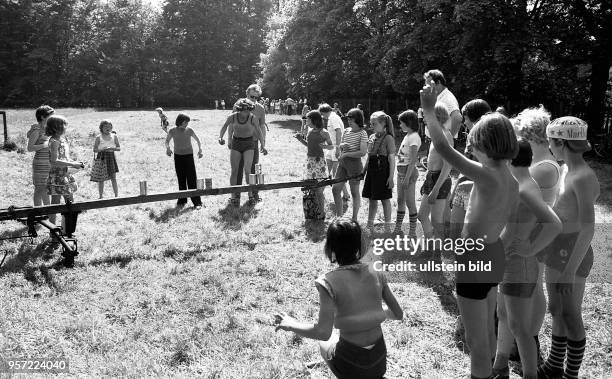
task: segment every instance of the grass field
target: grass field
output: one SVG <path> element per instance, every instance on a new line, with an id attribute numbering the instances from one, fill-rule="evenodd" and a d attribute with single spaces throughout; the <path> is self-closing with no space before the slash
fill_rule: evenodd
<path id="1" fill-rule="evenodd" d="M 74 269 L 58 269 L 59 251 L 47 251 L 42 244 L 47 234 L 33 241 L 18 240 L 0 245 L 0 251 L 10 253 L 0 271 L 0 354 L 4 357 L 67 357 L 70 361 L 70 376 L 116 376 L 129 377 L 170 376 L 216 378 L 320 378 L 332 375 L 323 364 L 307 369 L 305 363 L 320 360 L 317 344 L 285 332 L 273 331 L 271 313 L 285 310 L 304 320 L 316 317 L 318 309 L 314 278 L 332 268 L 322 254 L 325 224 L 304 224 L 300 189 L 286 189 L 261 193 L 264 201 L 251 208 L 243 204 L 238 211 L 227 206 L 227 196 L 204 198 L 205 208 L 194 212 L 189 206 L 177 214 L 173 201 L 88 211 L 80 216 L 77 231 L 80 252 Z M 469 359 L 454 332 L 457 310 L 450 284 L 434 283 L 424 276 L 391 285 L 405 311 L 405 320 L 383 323 L 389 353 L 388 378 L 452 378 L 468 376 Z M 118 176 L 120 195 L 138 195 L 138 181 L 147 180 L 150 193 L 176 190 L 173 161 L 166 156 L 157 113 L 150 111 L 98 112 L 92 109 L 59 109 L 70 120 L 68 134 L 75 157 L 91 165 L 93 141 L 101 119 L 111 119 L 123 148 L 117 155 L 120 172 Z M 589 378 L 608 377 L 612 369 L 612 293 L 609 266 L 612 255 L 609 227 L 612 217 L 612 177 L 609 166 L 593 162 L 602 183 L 602 195 L 597 206 L 598 233 L 594 241 L 599 279 L 587 285 L 584 308 L 588 342 L 582 375 Z M 269 116 L 268 155 L 261 159 L 267 182 L 301 180 L 306 149 L 291 136 L 300 123 L 299 117 Z M 228 111 L 186 110 L 192 119 L 191 125 L 203 141 L 204 158 L 197 162 L 198 177 L 212 177 L 214 186 L 228 185 L 229 151 L 215 141 Z M 31 205 L 31 153 L 0 152 L 0 207 Z M 23 145 L 25 133 L 33 120 L 33 110 L 8 111 L 9 135 Z M 76 174 L 79 188 L 75 201 L 97 199 L 97 189 L 85 170 Z M 24 231 L 19 223 L 0 223 L 1 237 Z M 550 319 L 547 315 L 541 338 L 545 350 L 549 347 Z M 365 201 L 360 214 L 364 222 L 367 210 Z M 179 110 L 170 110 L 169 119 L 174 120 Z M 108 182 L 105 195 L 113 193 Z M 325 190 L 328 200 L 332 192 Z"/>

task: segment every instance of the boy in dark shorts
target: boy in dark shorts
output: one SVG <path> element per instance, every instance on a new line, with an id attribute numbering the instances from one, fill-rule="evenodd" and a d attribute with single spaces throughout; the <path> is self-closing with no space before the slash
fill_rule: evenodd
<path id="1" fill-rule="evenodd" d="M 434 112 L 437 96 L 433 83 L 428 83 L 420 93 L 421 104 L 426 122 L 432 141 L 441 157 L 474 181 L 461 237 L 466 241 L 470 239 L 482 243 L 458 256 L 456 262 L 465 264 L 466 270 L 457 272 L 456 279 L 457 301 L 465 329 L 465 334 L 471 353 L 471 378 L 489 378 L 492 374 L 492 360 L 494 356 L 496 341 L 494 330 L 494 315 L 496 306 L 497 284 L 502 281 L 504 271 L 505 253 L 500 237 L 502 231 L 508 222 L 510 213 L 518 204 L 518 184 L 508 169 L 508 161 L 514 158 L 518 151 L 518 143 L 511 123 L 505 116 L 497 114 L 485 115 L 472 129 L 468 138 L 478 162 L 472 161 L 454 149 L 445 136 L 443 129 Z M 490 270 L 470 270 L 469 263 L 476 265 L 490 264 Z"/>
<path id="2" fill-rule="evenodd" d="M 562 117 L 552 121 L 546 129 L 550 149 L 557 160 L 564 160 L 568 169 L 561 185 L 558 199 L 553 208 L 563 223 L 563 230 L 544 252 L 546 286 L 549 298 L 549 309 L 552 316 L 552 337 L 550 353 L 545 363 L 538 368 L 539 378 L 578 378 L 579 371 L 584 355 L 586 343 L 586 334 L 582 317 L 582 304 L 586 279 L 593 264 L 593 251 L 590 245 L 593 237 L 595 216 L 594 205 L 600 194 L 600 184 L 594 172 L 583 157 L 583 153 L 591 149 L 587 139 L 587 124 L 582 120 L 575 117 Z"/>
<path id="3" fill-rule="evenodd" d="M 452 167 L 447 161 L 443 159 L 436 149 L 435 145 L 431 143 L 428 157 L 427 172 L 425 181 L 420 190 L 422 198 L 418 214 L 418 218 L 421 223 L 425 237 L 430 238 L 434 236 L 438 237 L 442 237 L 443 231 L 443 213 L 447 198 L 451 190 L 452 184 L 449 174 Z M 449 118 L 448 112 L 443 105 L 438 103 L 434 109 L 436 118 L 440 125 L 444 125 Z M 452 136 L 448 130 L 443 128 L 442 131 L 448 143 L 453 147 L 453 140 Z"/>

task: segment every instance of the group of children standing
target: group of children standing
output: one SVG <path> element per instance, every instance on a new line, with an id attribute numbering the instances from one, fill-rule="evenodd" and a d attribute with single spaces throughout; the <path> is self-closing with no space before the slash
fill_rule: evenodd
<path id="1" fill-rule="evenodd" d="M 491 272 L 456 272 L 457 301 L 470 351 L 471 378 L 509 378 L 508 362 L 516 344 L 524 378 L 577 378 L 584 355 L 586 340 L 581 309 L 586 279 L 593 263 L 594 205 L 599 195 L 599 180 L 581 155 L 591 148 L 587 140 L 587 123 L 575 117 L 562 117 L 551 121 L 548 113 L 542 108 L 527 109 L 511 120 L 501 113 L 491 113 L 489 105 L 477 98 L 463 107 L 463 122 L 470 130 L 465 155 L 454 149 L 449 128 L 444 126 L 449 117 L 447 108 L 439 104 L 439 93 L 432 78 L 425 76 L 426 84 L 420 94 L 425 124 L 432 140 L 426 181 L 421 190 L 424 202 L 441 216 L 447 203 L 451 204 L 452 233 L 457 238 L 483 239 L 485 249 L 457 255 L 459 263 L 491 262 Z M 339 267 L 315 281 L 320 301 L 319 319 L 315 324 L 302 323 L 284 313 L 275 315 L 277 330 L 288 330 L 303 336 L 320 340 L 321 355 L 337 377 L 346 378 L 381 378 L 386 371 L 386 349 L 380 325 L 386 319 L 401 319 L 403 314 L 383 275 L 360 261 L 365 252 L 361 228 L 355 219 L 359 208 L 353 205 L 353 220 L 335 219 L 328 228 L 325 255 Z M 361 156 L 368 154 L 363 195 L 371 200 L 368 224 L 372 224 L 376 201 L 382 200 L 386 223 L 390 221 L 390 195 L 395 164 L 397 168 L 398 202 L 396 225 L 402 225 L 407 206 L 410 219 L 409 236 L 415 236 L 417 214 L 414 199 L 417 153 L 422 143 L 418 135 L 418 116 L 411 110 L 399 115 L 400 128 L 406 133 L 395 159 L 392 125 L 387 115 L 378 111 L 371 116 L 375 133 L 368 139 L 363 128 L 363 115 L 357 110 L 348 111 L 349 126 L 340 139 L 336 177 L 345 178 L 362 172 Z M 309 167 L 322 156 L 317 146 L 333 151 L 337 146 L 329 140 L 332 132 L 322 129 L 317 110 L 307 113 L 309 157 Z M 538 337 L 546 309 L 544 283 L 548 293 L 548 306 L 553 320 L 551 349 L 546 360 L 541 359 Z M 438 235 L 445 232 L 433 226 L 441 222 L 429 210 L 430 226 L 422 222 L 426 234 Z M 451 166 L 462 175 L 451 192 L 448 175 Z M 343 184 L 339 182 L 333 189 L 339 217 L 342 213 L 340 194 Z M 354 204 L 359 202 L 359 179 L 352 179 L 351 188 Z M 340 335 L 331 335 L 334 325 Z M 565 162 L 562 170 L 557 161 Z M 496 312 L 499 319 L 496 332 Z"/>

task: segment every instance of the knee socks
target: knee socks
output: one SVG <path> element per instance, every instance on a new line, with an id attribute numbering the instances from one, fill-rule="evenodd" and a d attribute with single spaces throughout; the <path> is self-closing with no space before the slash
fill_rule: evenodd
<path id="1" fill-rule="evenodd" d="M 539 366 L 538 371 L 538 375 L 545 378 L 561 376 L 561 373 L 563 373 L 565 357 L 566 357 L 567 339 L 565 336 L 558 336 L 552 335 L 551 348 L 548 357 L 543 365 Z"/>
<path id="2" fill-rule="evenodd" d="M 586 342 L 586 338 L 578 341 L 567 340 L 567 359 L 565 371 L 562 379 L 577 379 L 580 367 L 582 363 L 585 349 Z"/>

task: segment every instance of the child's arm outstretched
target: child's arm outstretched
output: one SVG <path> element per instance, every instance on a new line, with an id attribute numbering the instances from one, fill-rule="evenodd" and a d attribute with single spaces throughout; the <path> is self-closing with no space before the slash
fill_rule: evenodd
<path id="1" fill-rule="evenodd" d="M 319 292 L 320 306 L 318 321 L 314 324 L 301 322 L 290 316 L 285 313 L 275 315 L 276 330 L 282 330 L 291 331 L 301 336 L 308 338 L 325 341 L 329 339 L 332 332 L 334 320 L 334 304 L 332 299 L 326 289 L 318 284 L 316 286 Z"/>
<path id="2" fill-rule="evenodd" d="M 434 109 L 437 97 L 433 87 L 428 85 L 423 88 L 420 92 L 421 106 L 424 115 L 426 126 L 430 133 L 431 140 L 435 148 L 442 157 L 446 161 L 475 182 L 482 181 L 488 182 L 489 181 L 494 182 L 494 178 L 491 173 L 487 170 L 479 163 L 471 160 L 461 154 L 450 145 L 444 135 L 443 128 L 438 121 L 434 113 Z"/>

